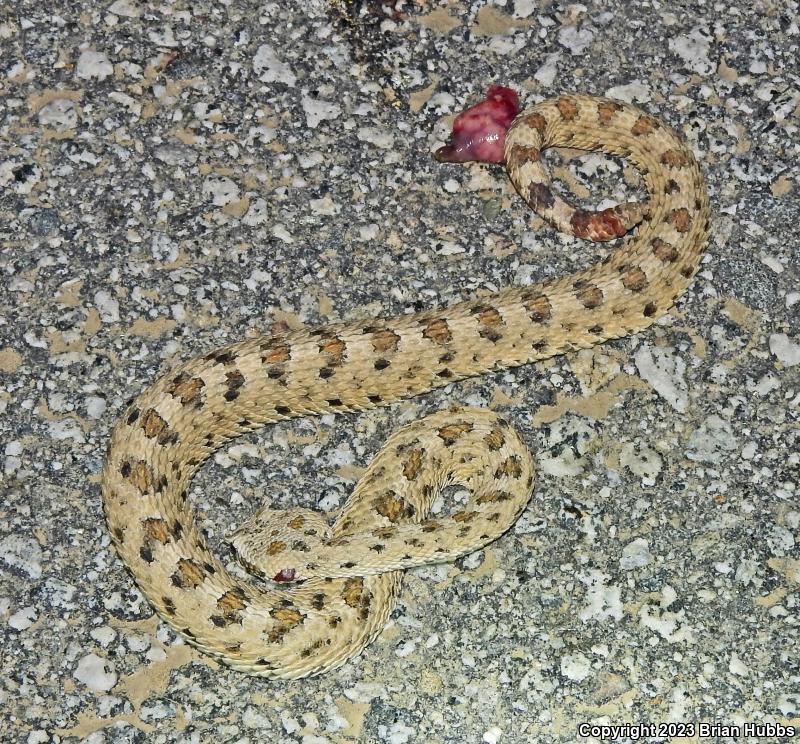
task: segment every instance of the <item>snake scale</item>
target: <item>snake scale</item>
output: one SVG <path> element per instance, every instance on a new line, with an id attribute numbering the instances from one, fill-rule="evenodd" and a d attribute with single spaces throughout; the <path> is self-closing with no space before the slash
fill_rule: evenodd
<path id="1" fill-rule="evenodd" d="M 471 408 L 439 413 L 397 431 L 369 467 L 330 529 L 311 513 L 259 513 L 232 540 L 246 566 L 275 580 L 306 579 L 289 586 L 242 580 L 232 575 L 210 550 L 195 521 L 186 491 L 201 463 L 226 441 L 247 431 L 291 417 L 375 408 L 475 375 L 540 360 L 645 329 L 672 306 L 697 271 L 709 228 L 709 206 L 703 177 L 691 150 L 665 124 L 633 106 L 597 96 L 565 95 L 532 106 L 516 116 L 505 140 L 505 167 L 518 192 L 531 208 L 556 227 L 588 239 L 610 239 L 638 226 L 605 260 L 577 273 L 540 284 L 511 288 L 448 308 L 366 323 L 335 325 L 236 342 L 179 365 L 150 386 L 127 407 L 111 436 L 102 478 L 104 509 L 113 544 L 140 588 L 159 615 L 194 646 L 240 671 L 273 678 L 297 678 L 329 671 L 361 651 L 382 630 L 400 589 L 403 567 L 453 559 L 498 538 L 524 510 L 532 490 L 533 468 L 530 454 L 513 429 L 494 413 Z M 571 206 L 552 193 L 540 151 L 553 146 L 603 151 L 629 160 L 642 172 L 650 200 L 591 213 Z M 471 492 L 468 501 L 447 517 L 429 516 L 438 488 L 458 482 Z"/>

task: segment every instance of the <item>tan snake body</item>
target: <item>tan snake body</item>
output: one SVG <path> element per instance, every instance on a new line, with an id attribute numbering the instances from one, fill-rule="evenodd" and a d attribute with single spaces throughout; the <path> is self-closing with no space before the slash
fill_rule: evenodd
<path id="1" fill-rule="evenodd" d="M 185 363 L 160 378 L 128 407 L 112 434 L 102 480 L 105 514 L 117 552 L 158 614 L 195 646 L 241 671 L 276 678 L 298 678 L 332 669 L 363 649 L 382 629 L 401 586 L 402 567 L 419 563 L 412 554 L 415 545 L 432 561 L 451 559 L 495 539 L 518 517 L 530 496 L 533 474 L 530 456 L 514 431 L 491 412 L 470 410 L 436 414 L 396 433 L 369 469 L 333 526 L 331 539 L 353 558 L 352 575 L 335 578 L 313 577 L 293 587 L 272 589 L 233 577 L 210 551 L 195 522 L 186 494 L 191 478 L 204 461 L 228 439 L 271 422 L 304 415 L 368 409 L 413 396 L 469 376 L 535 361 L 642 330 L 671 307 L 696 272 L 707 236 L 709 209 L 704 179 L 690 150 L 668 127 L 637 108 L 603 98 L 569 95 L 539 103 L 516 117 L 506 141 L 506 166 L 519 193 L 538 213 L 561 228 L 592 239 L 613 237 L 641 220 L 636 231 L 602 263 L 552 282 L 510 289 L 444 309 L 370 323 L 339 325 L 234 343 Z M 568 206 L 552 194 L 539 152 L 550 145 L 603 151 L 629 159 L 643 174 L 650 199 L 644 209 L 631 204 L 593 215 Z M 474 490 L 469 504 L 445 520 L 427 518 L 435 488 L 456 480 Z M 279 564 L 287 542 L 267 534 L 255 539 Z M 392 555 L 390 565 L 370 570 L 368 564 L 384 552 Z M 385 546 L 397 536 L 408 549 Z M 300 529 L 306 517 L 289 520 Z M 446 537 L 445 545 L 434 542 L 440 533 Z M 299 537 L 294 548 L 308 549 Z"/>

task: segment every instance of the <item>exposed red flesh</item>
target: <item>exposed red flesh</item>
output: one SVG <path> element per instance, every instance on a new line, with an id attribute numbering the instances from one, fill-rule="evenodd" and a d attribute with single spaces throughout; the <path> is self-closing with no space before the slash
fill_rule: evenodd
<path id="1" fill-rule="evenodd" d="M 288 569 L 284 568 L 273 577 L 273 581 L 278 582 L 289 582 L 295 580 L 296 570 L 294 569 Z"/>
<path id="2" fill-rule="evenodd" d="M 494 163 L 504 163 L 504 147 L 506 134 L 511 123 L 520 111 L 519 95 L 512 89 L 502 86 L 490 86 L 484 100 L 460 113 L 454 121 L 451 135 L 447 144 L 435 152 L 436 159 L 445 162 L 459 162 L 476 161 Z"/>

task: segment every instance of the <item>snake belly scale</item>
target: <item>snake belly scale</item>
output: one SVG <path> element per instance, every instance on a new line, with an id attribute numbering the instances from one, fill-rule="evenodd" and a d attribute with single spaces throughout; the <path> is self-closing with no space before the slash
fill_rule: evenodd
<path id="1" fill-rule="evenodd" d="M 708 233 L 709 209 L 704 179 L 691 151 L 666 125 L 634 106 L 598 97 L 567 95 L 534 105 L 515 118 L 506 138 L 505 157 L 508 174 L 523 199 L 548 222 L 582 237 L 607 240 L 639 224 L 605 260 L 585 270 L 547 283 L 513 288 L 443 309 L 363 324 L 334 325 L 234 343 L 184 363 L 155 382 L 129 405 L 111 435 L 102 481 L 103 503 L 112 541 L 145 596 L 162 618 L 196 647 L 236 669 L 271 678 L 300 678 L 331 670 L 362 650 L 381 631 L 399 593 L 403 567 L 452 559 L 497 538 L 522 512 L 530 495 L 533 472 L 530 456 L 514 431 L 492 412 L 467 409 L 435 414 L 395 433 L 370 467 L 330 529 L 334 549 L 338 540 L 348 560 L 332 555 L 334 565 L 352 564 L 334 576 L 311 576 L 301 583 L 273 587 L 233 576 L 211 552 L 196 523 L 187 496 L 188 483 L 201 464 L 228 439 L 266 424 L 298 416 L 374 408 L 488 371 L 532 362 L 645 329 L 672 306 L 697 270 Z M 629 159 L 643 174 L 650 201 L 592 213 L 571 207 L 553 193 L 539 155 L 551 145 L 602 151 Z M 434 489 L 450 482 L 462 482 L 471 492 L 469 503 L 445 522 L 428 516 Z M 263 535 L 266 551 L 280 559 L 282 544 Z M 389 565 L 379 563 L 383 552 L 390 556 Z"/>

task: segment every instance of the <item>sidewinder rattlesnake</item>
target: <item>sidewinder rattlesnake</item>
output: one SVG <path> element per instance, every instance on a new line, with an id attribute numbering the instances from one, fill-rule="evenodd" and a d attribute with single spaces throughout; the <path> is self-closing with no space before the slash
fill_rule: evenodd
<path id="1" fill-rule="evenodd" d="M 672 306 L 698 268 L 708 231 L 709 207 L 703 176 L 688 146 L 664 124 L 634 106 L 599 97 L 567 95 L 534 105 L 515 118 L 506 138 L 504 158 L 511 181 L 527 204 L 556 227 L 593 240 L 618 237 L 639 225 L 607 259 L 585 270 L 547 283 L 513 288 L 448 308 L 374 322 L 336 325 L 237 342 L 184 363 L 155 382 L 127 407 L 111 437 L 101 483 L 105 514 L 117 552 L 158 614 L 196 647 L 239 670 L 272 678 L 299 678 L 331 670 L 362 650 L 382 629 L 400 589 L 403 567 L 455 559 L 499 537 L 523 511 L 533 487 L 532 457 L 514 430 L 492 412 L 470 409 L 437 413 L 395 433 L 367 470 L 319 549 L 311 541 L 327 527 L 306 510 L 279 519 L 294 533 L 273 535 L 274 514 L 259 513 L 232 540 L 246 566 L 279 580 L 306 579 L 294 586 L 273 588 L 235 578 L 210 551 L 194 519 L 186 492 L 193 475 L 212 453 L 231 438 L 273 422 L 299 416 L 375 408 L 487 371 L 533 362 L 645 329 Z M 571 207 L 552 193 L 540 153 L 552 145 L 602 151 L 629 159 L 642 173 L 650 199 L 594 213 Z M 471 490 L 470 502 L 444 519 L 427 516 L 438 489 L 456 481 Z"/>

